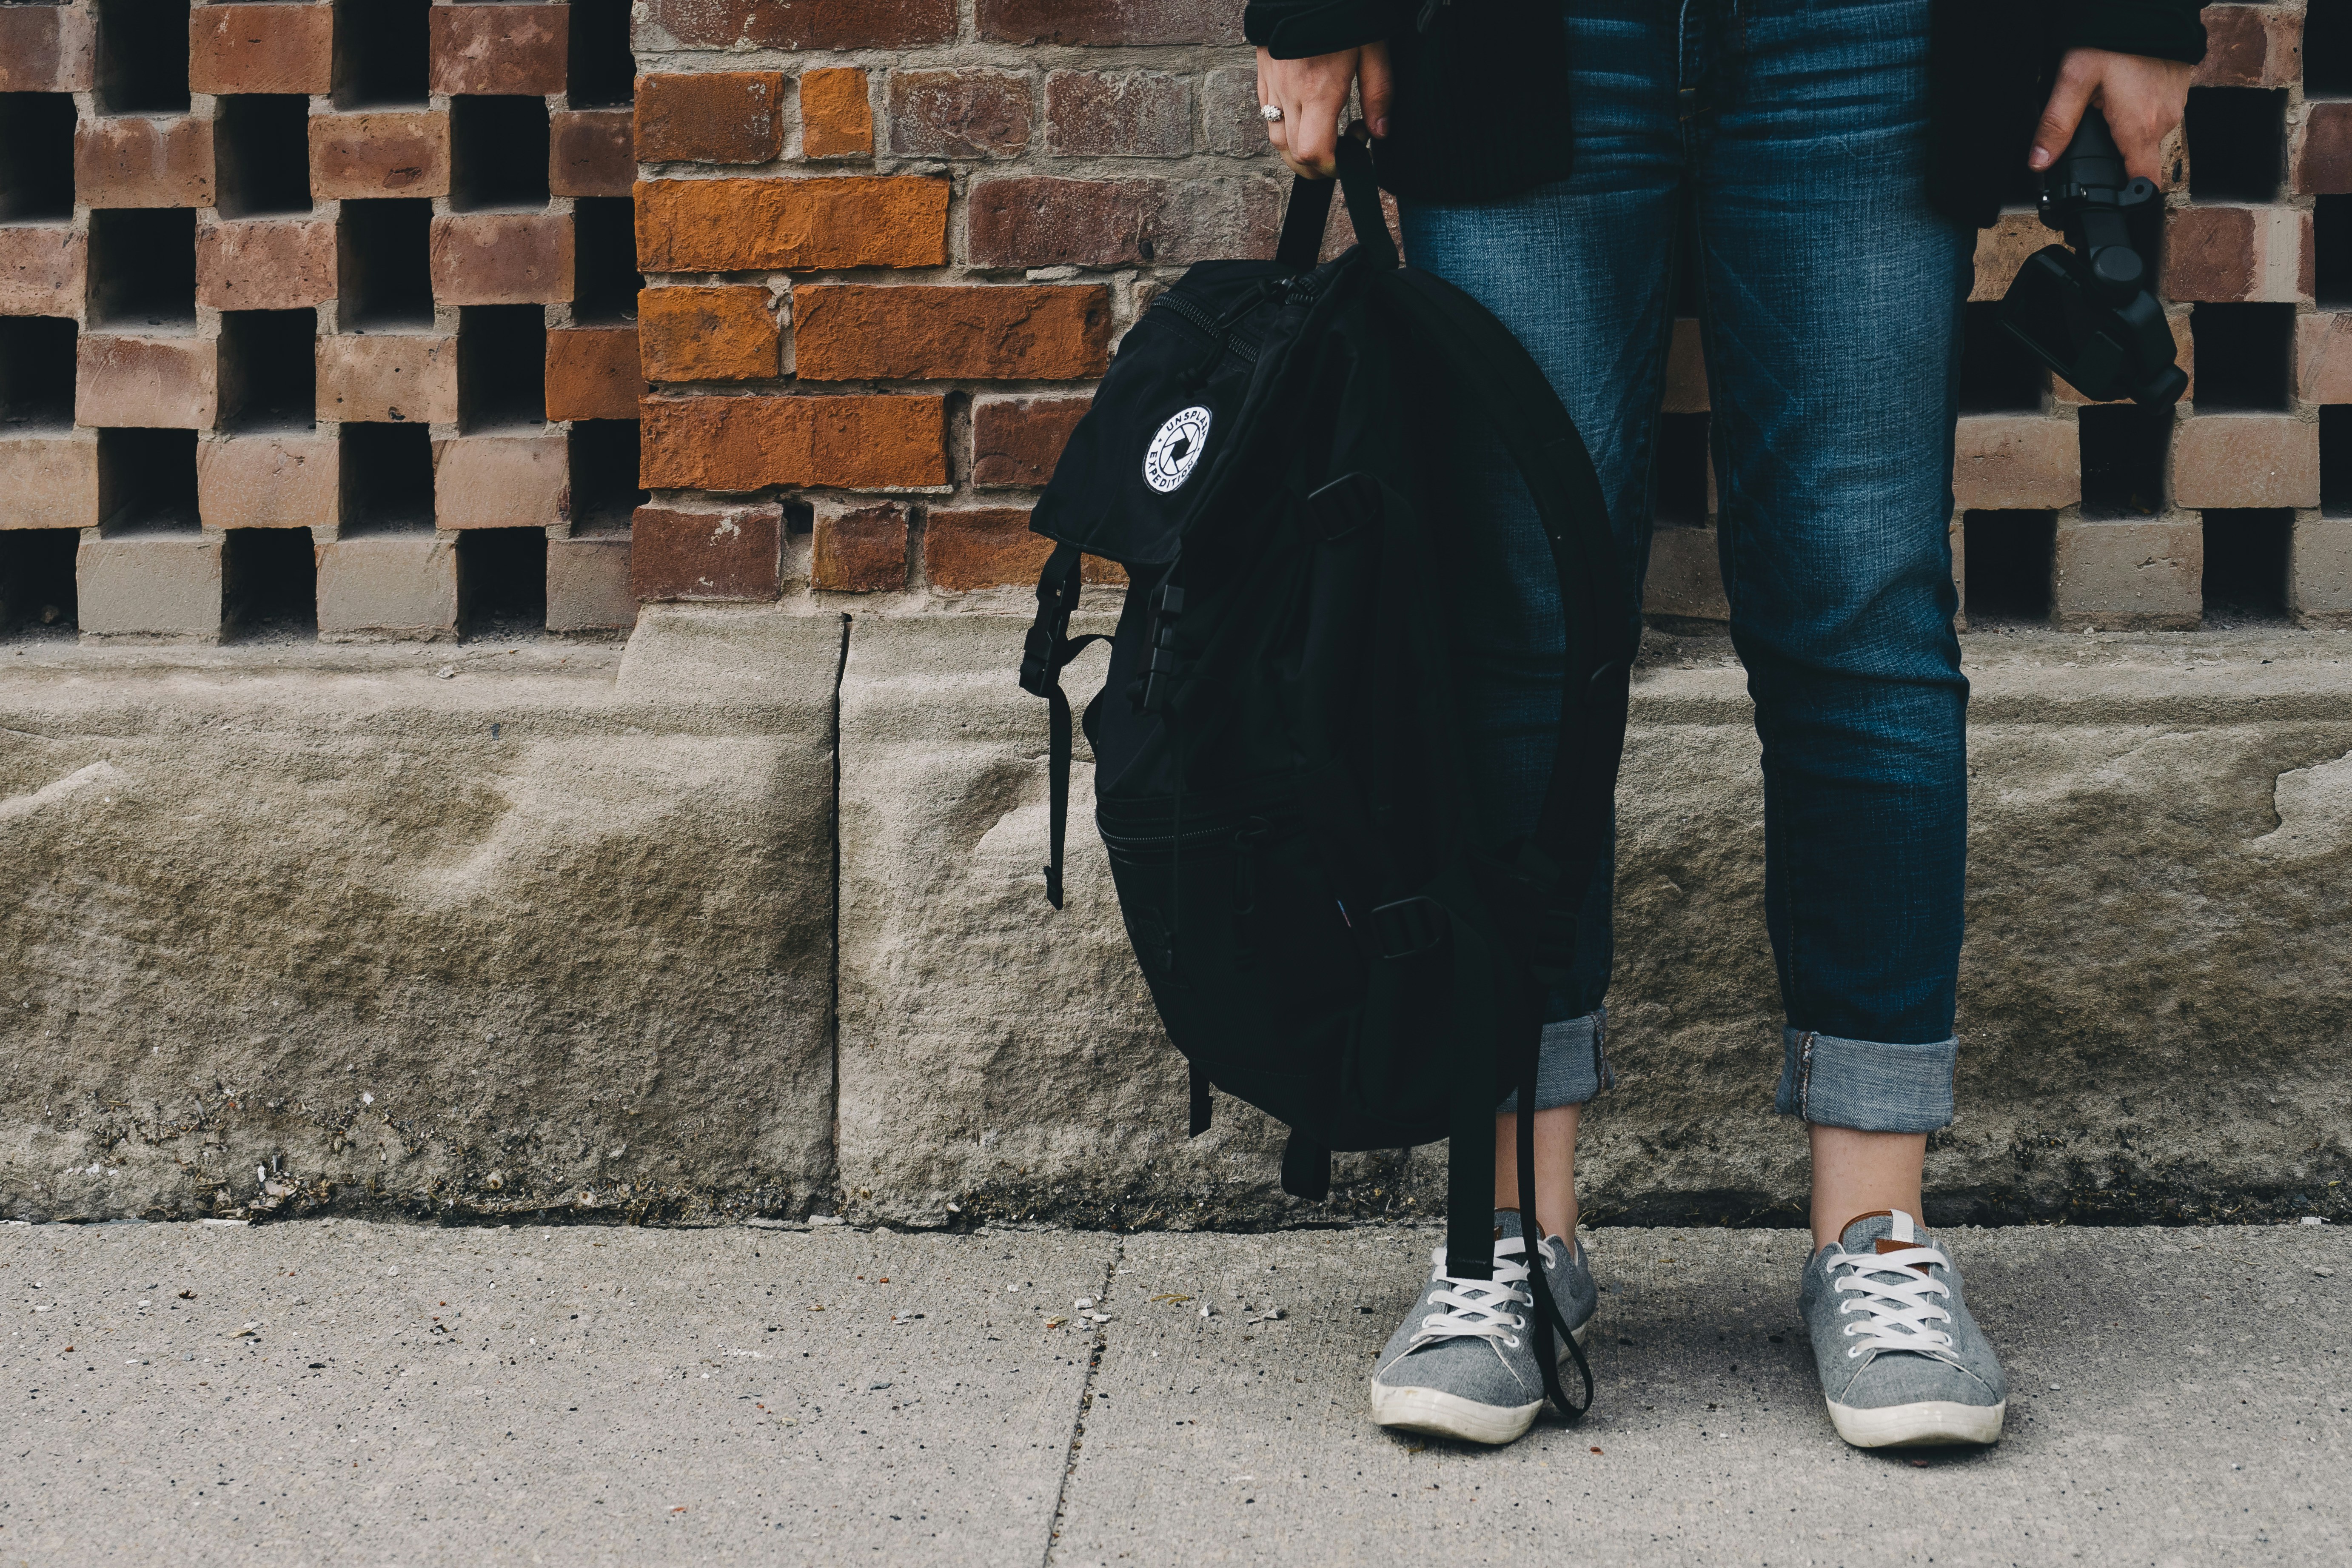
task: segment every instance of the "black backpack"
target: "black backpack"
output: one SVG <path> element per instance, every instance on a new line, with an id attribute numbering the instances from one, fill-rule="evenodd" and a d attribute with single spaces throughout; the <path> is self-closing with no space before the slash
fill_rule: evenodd
<path id="1" fill-rule="evenodd" d="M 1059 672 L 1095 637 L 1069 637 L 1084 553 L 1119 562 L 1130 575 L 1105 685 L 1083 717 L 1097 762 L 1097 813 L 1129 935 L 1169 1036 L 1192 1066 L 1192 1133 L 1207 1129 L 1212 1084 L 1289 1125 L 1281 1181 L 1296 1196 L 1326 1196 L 1331 1151 L 1400 1148 L 1449 1138 L 1448 1273 L 1491 1279 L 1493 1118 L 1511 1083 L 1532 1107 L 1544 987 L 1568 971 L 1581 899 L 1601 858 L 1622 747 L 1634 631 L 1597 479 L 1579 433 L 1541 371 L 1501 323 L 1454 286 L 1399 263 L 1361 144 L 1342 139 L 1339 181 L 1359 243 L 1331 262 L 1315 263 L 1335 182 L 1296 180 L 1276 259 L 1201 262 L 1154 301 L 1127 336 L 1031 518 L 1056 546 L 1042 573 L 1020 682 L 1051 704 L 1049 900 L 1060 909 L 1073 719 Z M 1456 420 L 1478 420 L 1499 437 L 1537 504 L 1557 565 L 1566 633 L 1566 677 L 1554 771 L 1535 833 L 1507 844 L 1482 826 L 1465 768 L 1447 627 L 1452 616 L 1443 541 L 1487 523 L 1455 504 Z M 1535 1266 L 1535 1347 L 1549 1396 L 1573 1419 L 1591 1403 L 1591 1374 L 1570 1338 L 1586 1404 L 1572 1405 L 1559 1387 L 1551 1337 L 1559 1314 Z M 1522 1214 L 1534 1228 L 1532 1115 L 1517 1119 Z"/>

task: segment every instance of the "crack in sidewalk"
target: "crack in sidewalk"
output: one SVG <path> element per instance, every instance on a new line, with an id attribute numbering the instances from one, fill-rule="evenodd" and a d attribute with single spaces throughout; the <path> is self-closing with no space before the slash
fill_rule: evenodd
<path id="1" fill-rule="evenodd" d="M 1041 1568 L 1052 1568 L 1066 1510 L 1069 1481 L 1077 1467 L 1085 1436 L 1087 1420 L 1094 1397 L 1097 1376 L 1106 1347 L 1109 1322 L 1097 1323 L 1070 1439 L 1066 1453 L 1065 1464 L 1049 1524 L 1049 1533 L 1041 1562 Z M 1109 1294 L 1124 1256 L 1124 1238 L 1116 1238 L 1113 1254 L 1106 1265 L 1104 1283 L 1095 1299 L 1097 1310 L 1108 1310 Z"/>

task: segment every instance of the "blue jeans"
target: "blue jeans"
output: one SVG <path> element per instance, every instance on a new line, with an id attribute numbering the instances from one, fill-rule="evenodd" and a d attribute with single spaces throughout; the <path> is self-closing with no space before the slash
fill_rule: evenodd
<path id="1" fill-rule="evenodd" d="M 1927 205 L 1928 0 L 1572 0 L 1564 7 L 1572 69 L 1562 91 L 1577 153 L 1571 178 L 1494 205 L 1405 205 L 1402 221 L 1410 261 L 1463 286 L 1517 333 L 1557 387 L 1592 452 L 1637 604 L 1654 503 L 1653 461 L 1671 324 L 1678 214 L 1695 212 L 1701 326 L 1711 397 L 1721 569 L 1763 748 L 1768 912 L 1786 1020 L 1778 1109 L 1816 1123 L 1879 1131 L 1927 1131 L 1950 1121 L 1965 848 L 1965 707 L 1948 532 L 1959 347 L 1974 237 Z M 1509 585 L 1498 612 L 1463 617 L 1464 681 L 1486 807 L 1506 834 L 1531 828 L 1551 763 L 1560 675 L 1560 606 L 1530 501 L 1496 447 L 1471 462 L 1481 504 L 1506 523 L 1470 580 Z M 1573 981 L 1549 1008 L 1538 1109 L 1590 1099 L 1605 1079 L 1598 1026 L 1612 960 L 1607 873 L 1591 889 Z"/>

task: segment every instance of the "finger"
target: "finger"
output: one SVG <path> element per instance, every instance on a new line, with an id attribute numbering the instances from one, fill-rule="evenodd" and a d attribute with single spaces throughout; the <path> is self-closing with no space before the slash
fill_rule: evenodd
<path id="1" fill-rule="evenodd" d="M 2030 169 L 2047 169 L 2068 145 L 2096 88 L 2098 79 L 2089 74 L 2063 69 L 2036 127 L 2033 142 L 2027 160 Z"/>
<path id="2" fill-rule="evenodd" d="M 1336 174 L 1336 147 L 1340 102 L 1327 100 L 1319 102 L 1286 103 L 1284 107 L 1292 165 L 1315 177 L 1330 178 Z"/>
<path id="3" fill-rule="evenodd" d="M 1376 42 L 1363 47 L 1360 64 L 1359 89 L 1364 119 L 1374 137 L 1385 137 L 1388 133 L 1388 118 L 1392 98 L 1393 77 L 1384 43 Z"/>

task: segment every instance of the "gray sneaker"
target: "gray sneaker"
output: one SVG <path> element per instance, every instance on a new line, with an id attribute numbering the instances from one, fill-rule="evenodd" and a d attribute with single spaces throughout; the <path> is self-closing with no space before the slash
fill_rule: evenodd
<path id="1" fill-rule="evenodd" d="M 1370 1385 L 1373 1416 L 1379 1425 L 1490 1445 L 1508 1443 L 1527 1432 L 1545 1402 L 1544 1381 L 1535 1357 L 1531 1331 L 1533 1304 L 1518 1212 L 1498 1209 L 1493 1280 L 1457 1279 L 1445 1275 L 1445 1248 L 1433 1250 L 1431 1283 L 1384 1348 Z M 1597 1306 L 1597 1289 L 1581 1248 L 1552 1237 L 1538 1243 L 1548 1286 L 1580 1345 L 1588 1335 Z M 1559 1344 L 1556 1352 L 1565 1361 L 1568 1348 Z"/>
<path id="2" fill-rule="evenodd" d="M 1997 1356 L 1962 1301 L 1960 1278 L 1948 1258 L 1911 1215 L 1898 1211 L 1878 1211 L 1848 1223 L 1837 1242 L 1814 1253 L 1804 1272 L 1800 1302 L 1831 1417 L 1843 1439 L 1862 1447 L 1995 1443 L 2001 1435 L 2007 1387 Z"/>

